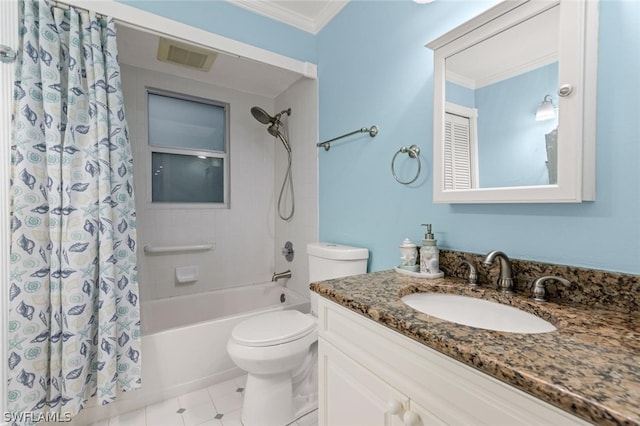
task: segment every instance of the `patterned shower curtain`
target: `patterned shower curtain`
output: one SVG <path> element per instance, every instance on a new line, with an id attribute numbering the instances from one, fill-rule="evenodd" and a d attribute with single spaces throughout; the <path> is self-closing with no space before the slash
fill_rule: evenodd
<path id="1" fill-rule="evenodd" d="M 20 420 L 19 413 L 28 413 L 32 419 L 45 414 L 63 419 L 78 412 L 94 397 L 100 405 L 114 401 L 118 392 L 136 389 L 141 385 L 140 332 L 136 259 L 136 242 L 131 150 L 125 118 L 113 20 L 105 20 L 90 12 L 52 7 L 46 1 L 20 0 L 21 37 L 17 64 L 14 101 L 11 194 L 12 225 L 9 330 L 9 364 L 8 403 L 15 419 Z"/>

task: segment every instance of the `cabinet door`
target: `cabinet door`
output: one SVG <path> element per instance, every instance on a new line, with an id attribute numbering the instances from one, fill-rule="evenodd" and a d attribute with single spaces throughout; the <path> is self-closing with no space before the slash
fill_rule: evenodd
<path id="1" fill-rule="evenodd" d="M 402 416 L 409 405 L 408 399 L 368 370 L 352 360 L 321 338 L 319 344 L 319 426 L 403 426 Z"/>
<path id="2" fill-rule="evenodd" d="M 409 410 L 404 413 L 403 418 L 405 426 L 447 426 L 448 424 L 430 412 L 424 407 L 411 400 Z"/>

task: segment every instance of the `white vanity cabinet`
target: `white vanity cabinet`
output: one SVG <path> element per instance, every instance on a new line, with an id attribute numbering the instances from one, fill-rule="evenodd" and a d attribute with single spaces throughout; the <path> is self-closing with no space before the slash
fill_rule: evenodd
<path id="1" fill-rule="evenodd" d="M 384 326 L 361 316 L 333 302 L 319 298 L 319 426 L 353 426 L 398 425 L 419 426 L 442 425 L 588 425 L 585 421 L 427 347 Z"/>
<path id="2" fill-rule="evenodd" d="M 409 425 L 413 426 L 430 425 L 445 425 L 440 420 L 430 414 L 396 389 L 329 343 L 321 340 L 319 348 L 319 359 L 322 360 L 320 369 L 323 378 L 321 387 L 324 401 L 321 405 L 320 420 L 320 425 L 349 425 L 392 426 Z"/>

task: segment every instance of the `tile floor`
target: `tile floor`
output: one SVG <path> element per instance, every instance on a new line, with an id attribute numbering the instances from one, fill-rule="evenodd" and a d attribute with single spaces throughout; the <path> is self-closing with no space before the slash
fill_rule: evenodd
<path id="1" fill-rule="evenodd" d="M 246 375 L 234 379 L 148 406 L 144 408 L 92 424 L 91 426 L 242 426 L 240 418 L 240 411 L 243 400 L 243 391 L 246 381 Z M 317 426 L 317 409 L 291 424 L 291 426 Z"/>

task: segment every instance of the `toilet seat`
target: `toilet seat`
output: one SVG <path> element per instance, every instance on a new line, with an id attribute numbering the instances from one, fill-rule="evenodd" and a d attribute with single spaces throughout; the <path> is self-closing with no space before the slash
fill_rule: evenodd
<path id="1" fill-rule="evenodd" d="M 262 347 L 279 345 L 299 339 L 313 332 L 317 326 L 317 321 L 310 315 L 304 314 L 296 310 L 284 310 L 263 314 L 244 321 L 235 327 L 232 332 L 231 339 L 241 345 L 252 347 Z"/>

